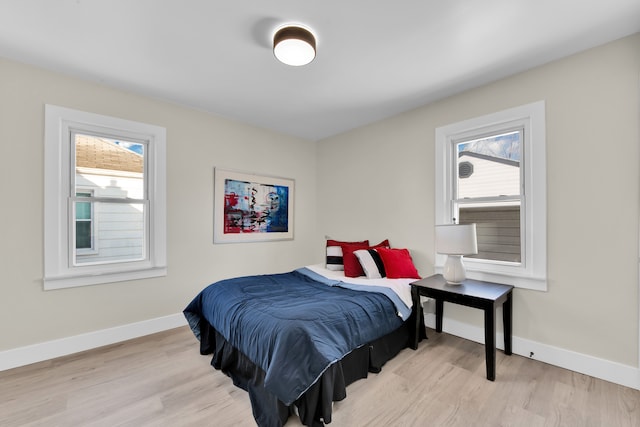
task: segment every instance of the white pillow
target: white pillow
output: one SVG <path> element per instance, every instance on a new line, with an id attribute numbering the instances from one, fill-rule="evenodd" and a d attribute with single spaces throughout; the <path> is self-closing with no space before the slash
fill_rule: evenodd
<path id="1" fill-rule="evenodd" d="M 326 246 L 326 268 L 333 271 L 344 271 L 343 258 L 343 254 L 341 246 Z"/>
<path id="2" fill-rule="evenodd" d="M 367 278 L 370 279 L 376 279 L 386 277 L 386 275 L 382 261 L 379 255 L 375 249 L 363 249 L 354 251 L 354 254 L 357 258 L 364 271 Z"/>

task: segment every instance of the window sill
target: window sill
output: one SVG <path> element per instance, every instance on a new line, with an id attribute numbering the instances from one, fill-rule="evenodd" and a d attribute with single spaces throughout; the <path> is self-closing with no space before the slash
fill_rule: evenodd
<path id="1" fill-rule="evenodd" d="M 167 267 L 158 267 L 149 269 L 126 271 L 111 273 L 98 273 L 93 275 L 77 276 L 65 276 L 44 278 L 44 290 L 51 290 L 85 286 L 116 282 L 126 281 L 165 276 L 167 275 Z"/>
<path id="2" fill-rule="evenodd" d="M 499 273 L 474 270 L 467 267 L 467 277 L 472 279 L 491 282 L 511 285 L 517 288 L 533 290 L 547 292 L 547 281 L 546 277 L 534 277 L 523 275 Z M 435 272 L 438 274 L 442 274 L 443 266 L 435 266 Z"/>

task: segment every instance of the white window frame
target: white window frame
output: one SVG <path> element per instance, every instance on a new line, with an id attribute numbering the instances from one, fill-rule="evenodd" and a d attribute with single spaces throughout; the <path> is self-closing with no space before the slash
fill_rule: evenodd
<path id="1" fill-rule="evenodd" d="M 523 126 L 524 146 L 521 159 L 523 183 L 521 209 L 524 213 L 524 219 L 521 223 L 521 231 L 523 235 L 522 256 L 522 263 L 511 263 L 469 258 L 464 259 L 468 278 L 509 284 L 522 288 L 547 291 L 546 202 L 546 144 L 545 101 L 539 101 L 532 103 L 437 128 L 435 134 L 435 196 L 435 225 L 452 224 L 453 212 L 454 182 L 453 173 L 457 173 L 455 158 L 455 142 L 466 139 L 478 138 L 516 126 Z M 435 253 L 435 271 L 440 274 L 447 256 Z"/>
<path id="2" fill-rule="evenodd" d="M 166 129 L 158 126 L 51 105 L 45 105 L 45 150 L 44 187 L 45 191 L 44 234 L 44 289 L 47 290 L 124 281 L 163 276 L 167 275 L 166 238 Z M 132 139 L 145 141 L 148 150 L 145 154 L 147 169 L 145 173 L 148 184 L 149 213 L 147 219 L 146 239 L 147 249 L 145 259 L 138 261 L 132 261 L 93 265 L 74 265 L 73 258 L 75 238 L 70 215 L 74 215 L 70 201 L 76 196 L 70 194 L 72 187 L 70 180 L 74 174 L 71 147 L 71 134 L 74 130 L 107 136 L 116 139 Z"/>

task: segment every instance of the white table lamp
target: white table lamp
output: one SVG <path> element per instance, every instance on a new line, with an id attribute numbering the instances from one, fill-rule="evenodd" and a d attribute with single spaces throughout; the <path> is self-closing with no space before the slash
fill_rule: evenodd
<path id="1" fill-rule="evenodd" d="M 475 224 L 459 224 L 439 225 L 435 227 L 436 252 L 447 255 L 447 259 L 444 265 L 443 276 L 448 284 L 460 284 L 466 277 L 466 273 L 462 258 L 465 255 L 478 254 L 477 246 L 476 225 Z"/>

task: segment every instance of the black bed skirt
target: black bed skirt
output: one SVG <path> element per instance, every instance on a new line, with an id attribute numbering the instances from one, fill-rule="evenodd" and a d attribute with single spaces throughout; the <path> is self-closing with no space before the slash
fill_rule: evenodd
<path id="1" fill-rule="evenodd" d="M 242 353 L 228 343 L 224 337 L 203 319 L 200 323 L 200 351 L 202 355 L 212 354 L 211 365 L 216 369 L 220 370 L 230 377 L 235 385 L 247 391 L 250 398 L 254 417 L 259 427 L 280 427 L 285 424 L 290 415 L 295 413 L 295 405 L 302 424 L 312 427 L 321 427 L 331 422 L 332 410 L 332 402 L 346 399 L 346 387 L 357 380 L 366 378 L 369 372 L 378 373 L 386 362 L 397 355 L 401 350 L 408 346 L 414 335 L 415 313 L 412 313 L 411 318 L 396 330 L 364 346 L 355 349 L 339 361 L 331 365 L 313 385 L 297 400 L 291 406 L 287 406 L 264 388 L 265 373 Z M 420 338 L 427 338 L 423 322 L 421 322 Z"/>

